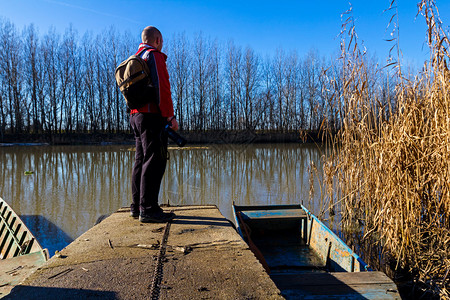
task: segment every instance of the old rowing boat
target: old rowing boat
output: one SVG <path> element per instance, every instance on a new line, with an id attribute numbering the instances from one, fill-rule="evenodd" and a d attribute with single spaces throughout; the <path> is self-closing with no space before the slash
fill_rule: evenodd
<path id="1" fill-rule="evenodd" d="M 48 260 L 49 257 L 47 249 L 43 249 L 31 232 L 8 204 L 0 197 L 0 298 L 6 295 L 14 286 L 18 284 L 35 270 Z"/>
<path id="2" fill-rule="evenodd" d="M 382 272 L 375 272 L 330 229 L 302 205 L 282 205 L 240 206 L 233 204 L 233 210 L 237 231 L 243 238 L 286 298 L 291 299 L 302 298 L 321 299 L 325 298 L 368 299 L 400 299 L 395 283 Z"/>

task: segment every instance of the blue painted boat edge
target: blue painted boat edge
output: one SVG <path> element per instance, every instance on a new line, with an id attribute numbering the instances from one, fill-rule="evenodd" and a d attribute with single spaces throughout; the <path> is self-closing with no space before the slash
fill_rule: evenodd
<path id="1" fill-rule="evenodd" d="M 357 260 L 364 269 L 366 271 L 374 271 L 369 267 L 370 266 L 366 263 L 345 243 L 330 229 L 321 221 L 305 207 L 301 204 L 302 209 L 306 212 L 306 214 L 315 220 L 319 224 L 331 235 L 343 244 L 347 248 L 349 253 Z"/>
<path id="2" fill-rule="evenodd" d="M 241 237 L 242 238 L 244 238 L 243 233 L 242 234 L 240 223 L 237 217 L 237 213 L 236 208 L 239 206 L 236 206 L 234 201 L 233 200 L 232 207 L 234 209 L 232 209 L 234 220 L 236 227 L 236 229 L 238 233 Z"/>
<path id="3" fill-rule="evenodd" d="M 239 211 L 256 210 L 266 210 L 270 211 L 271 210 L 289 209 L 293 209 L 297 208 L 300 209 L 303 207 L 299 204 L 293 204 L 273 205 L 258 205 L 252 206 L 240 205 L 236 205 L 233 201 L 233 207 L 234 209 Z"/>

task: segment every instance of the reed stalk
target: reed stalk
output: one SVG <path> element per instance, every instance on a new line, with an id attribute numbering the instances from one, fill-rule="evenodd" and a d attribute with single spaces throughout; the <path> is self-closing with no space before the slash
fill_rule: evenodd
<path id="1" fill-rule="evenodd" d="M 332 205 L 340 211 L 344 231 L 352 224 L 359 224 L 362 229 L 362 238 L 383 249 L 383 253 L 394 261 L 394 269 L 406 269 L 414 280 L 415 286 L 430 294 L 446 299 L 450 297 L 450 105 L 449 39 L 440 22 L 438 10 L 433 0 L 421 0 L 418 5 L 418 12 L 424 17 L 428 27 L 427 39 L 430 50 L 430 60 L 424 63 L 423 70 L 416 76 L 406 76 L 401 68 L 398 36 L 394 35 L 394 51 L 397 55 L 385 69 L 391 71 L 396 84 L 391 97 L 383 97 L 374 89 L 370 89 L 371 77 L 367 61 L 358 43 L 351 13 L 344 23 L 341 47 L 342 87 L 333 91 L 335 97 L 341 101 L 341 128 L 336 137 L 330 137 L 334 149 L 323 166 L 329 199 L 333 199 Z M 396 6 L 392 0 L 391 8 Z"/>

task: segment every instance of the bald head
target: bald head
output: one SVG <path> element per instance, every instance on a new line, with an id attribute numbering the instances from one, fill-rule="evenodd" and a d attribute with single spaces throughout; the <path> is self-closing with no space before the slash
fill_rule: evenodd
<path id="1" fill-rule="evenodd" d="M 142 42 L 150 45 L 154 43 L 155 43 L 158 38 L 162 38 L 161 32 L 155 27 L 151 26 L 147 26 L 142 32 L 141 36 L 142 40 Z"/>

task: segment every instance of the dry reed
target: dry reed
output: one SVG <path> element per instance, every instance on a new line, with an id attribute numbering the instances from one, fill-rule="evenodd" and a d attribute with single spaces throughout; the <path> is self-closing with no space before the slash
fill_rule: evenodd
<path id="1" fill-rule="evenodd" d="M 351 224 L 361 224 L 364 241 L 376 241 L 378 247 L 382 247 L 384 253 L 395 260 L 394 268 L 405 269 L 414 277 L 415 286 L 428 293 L 449 299 L 450 295 L 450 101 L 450 74 L 447 64 L 449 60 L 449 40 L 442 27 L 437 8 L 433 1 L 423 0 L 418 5 L 419 13 L 423 15 L 428 25 L 428 42 L 431 54 L 430 61 L 425 63 L 423 71 L 412 79 L 406 79 L 401 69 L 400 60 L 389 65 L 397 81 L 393 99 L 383 100 L 379 94 L 370 89 L 370 70 L 359 48 L 351 16 L 342 24 L 346 34 L 342 40 L 342 87 L 334 91 L 335 98 L 340 100 L 342 108 L 341 128 L 337 136 L 332 137 L 333 154 L 328 157 L 324 167 L 328 196 L 340 211 L 344 231 Z"/>

